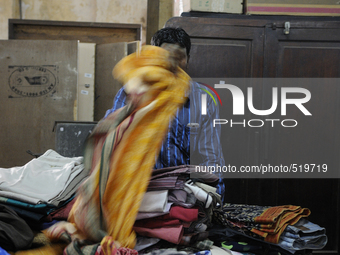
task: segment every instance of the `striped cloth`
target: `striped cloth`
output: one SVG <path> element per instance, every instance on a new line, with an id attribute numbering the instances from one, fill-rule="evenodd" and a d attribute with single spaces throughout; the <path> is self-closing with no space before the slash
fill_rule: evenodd
<path id="1" fill-rule="evenodd" d="M 189 76 L 181 69 L 174 64 L 176 47 L 168 51 L 159 47 L 149 46 L 144 46 L 139 55 L 135 54 L 129 55 L 117 64 L 113 71 L 115 78 L 122 82 L 129 93 L 130 101 L 128 105 L 115 112 L 100 122 L 93 131 L 84 155 L 86 167 L 91 168 L 91 174 L 80 188 L 74 205 L 67 220 L 75 225 L 78 235 L 93 242 L 100 242 L 109 236 L 123 247 L 134 248 L 136 236 L 132 229 L 144 194 L 147 188 L 156 157 L 159 153 L 163 138 L 167 132 L 169 118 L 174 116 L 177 110 L 186 100 L 185 95 L 189 88 Z"/>
<path id="2" fill-rule="evenodd" d="M 223 211 L 219 214 L 215 214 L 215 215 L 219 222 L 223 225 L 229 226 L 243 233 L 268 242 L 277 244 L 282 233 L 288 225 L 293 225 L 299 221 L 303 217 L 308 217 L 311 213 L 309 209 L 293 205 L 269 206 L 248 205 L 240 204 L 235 204 L 225 203 L 223 206 Z"/>

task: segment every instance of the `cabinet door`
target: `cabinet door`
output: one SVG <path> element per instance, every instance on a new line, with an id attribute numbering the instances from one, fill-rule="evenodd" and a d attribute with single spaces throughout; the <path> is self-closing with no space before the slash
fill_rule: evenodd
<path id="1" fill-rule="evenodd" d="M 225 77 L 232 78 L 255 77 L 261 77 L 263 70 L 263 48 L 264 32 L 263 28 L 257 27 L 253 27 L 246 25 L 243 21 L 237 20 L 232 20 L 208 18 L 200 18 L 174 17 L 166 23 L 166 27 L 181 27 L 190 35 L 192 44 L 189 63 L 188 74 L 193 78 L 203 77 L 208 78 L 212 77 L 217 78 Z"/>
<path id="2" fill-rule="evenodd" d="M 293 77 L 302 78 L 308 77 L 313 78 L 321 78 L 340 77 L 340 68 L 339 64 L 340 54 L 340 21 L 329 22 L 331 21 L 309 22 L 284 22 L 270 23 L 266 25 L 265 32 L 266 39 L 265 42 L 264 77 L 289 78 Z M 285 23 L 289 24 L 289 30 L 284 28 Z"/>
<path id="3" fill-rule="evenodd" d="M 121 42 L 117 43 L 113 43 L 97 45 L 96 48 L 96 70 L 95 68 L 96 78 L 95 82 L 96 86 L 95 89 L 96 97 L 95 106 L 94 121 L 100 121 L 104 117 L 107 110 L 112 108 L 115 95 L 119 90 L 121 88 L 122 84 L 113 78 L 112 71 L 115 65 L 123 58 L 128 55 L 128 46 L 126 42 Z"/>
<path id="4" fill-rule="evenodd" d="M 267 129 L 264 133 L 262 142 L 263 146 L 261 161 L 266 164 L 277 165 L 287 165 L 296 164 L 303 169 L 312 166 L 304 164 L 327 164 L 328 171 L 338 172 L 340 165 L 339 159 L 340 151 L 340 140 L 339 136 L 340 124 L 340 88 L 339 84 L 340 78 L 340 22 L 291 22 L 289 32 L 284 33 L 284 22 L 275 26 L 269 24 L 265 29 L 266 39 L 265 43 L 264 76 L 280 78 L 311 78 L 309 83 L 297 79 L 291 80 L 291 87 L 304 87 L 310 91 L 311 95 L 310 101 L 304 105 L 313 116 L 306 116 L 295 106 L 287 107 L 287 115 L 283 117 L 279 111 L 270 117 L 280 119 L 295 119 L 299 124 L 294 128 L 283 128 L 279 126 Z M 300 205 L 311 209 L 310 220 L 326 228 L 329 241 L 325 249 L 337 255 L 339 239 L 339 177 L 324 179 L 321 173 L 319 179 L 309 179 L 309 173 L 305 172 L 305 179 L 283 179 L 273 180 L 277 185 L 276 191 L 277 195 L 275 203 L 280 204 L 288 203 Z M 264 86 L 264 105 L 271 104 L 271 86 Z M 338 78 L 333 80 L 328 78 Z"/>
<path id="5" fill-rule="evenodd" d="M 30 150 L 38 154 L 43 153 L 47 150 L 55 147 L 54 140 L 53 125 L 56 120 L 75 121 L 75 102 L 77 98 L 78 67 L 77 63 L 78 41 L 27 40 L 0 40 L 0 57 L 1 61 L 0 78 L 0 110 L 1 114 L 0 131 L 0 167 L 6 168 L 24 165 L 33 158 L 25 151 Z"/>

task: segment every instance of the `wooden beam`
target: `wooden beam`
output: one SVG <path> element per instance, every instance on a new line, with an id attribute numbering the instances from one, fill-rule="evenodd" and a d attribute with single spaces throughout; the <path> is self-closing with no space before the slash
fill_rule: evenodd
<path id="1" fill-rule="evenodd" d="M 148 0 L 147 13 L 147 19 L 146 40 L 146 44 L 150 44 L 150 41 L 155 32 L 164 27 L 165 23 L 173 16 L 173 0 Z"/>

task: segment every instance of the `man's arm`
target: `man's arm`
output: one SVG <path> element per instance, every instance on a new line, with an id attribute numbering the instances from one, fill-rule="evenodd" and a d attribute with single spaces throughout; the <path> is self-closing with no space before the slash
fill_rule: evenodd
<path id="1" fill-rule="evenodd" d="M 217 171 L 217 166 L 223 167 L 225 164 L 221 141 L 220 142 L 221 134 L 221 129 L 220 125 L 213 126 L 213 119 L 219 119 L 219 104 L 215 105 L 213 101 L 210 97 L 207 97 L 207 114 L 202 119 L 202 125 L 200 131 L 198 143 L 198 150 L 202 157 L 203 161 L 201 165 L 208 166 L 214 166 Z M 217 190 L 217 193 L 221 195 L 222 204 L 223 202 L 224 204 L 225 186 L 223 180 L 223 172 L 216 172 L 220 179 L 218 185 L 216 186 Z"/>
<path id="2" fill-rule="evenodd" d="M 202 118 L 199 136 L 198 141 L 198 150 L 202 158 L 202 165 L 216 166 L 217 164 L 220 166 L 224 166 L 225 163 L 222 148 L 220 139 L 221 137 L 221 129 L 220 125 L 213 126 L 213 119 L 219 119 L 219 107 L 212 102 L 214 101 L 207 99 L 207 114 L 204 116 Z"/>
<path id="3" fill-rule="evenodd" d="M 219 166 L 223 167 L 225 164 L 221 142 L 220 140 L 221 136 L 221 129 L 220 125 L 213 126 L 213 119 L 219 119 L 219 105 L 214 103 L 213 99 L 204 91 L 208 90 L 213 95 L 214 93 L 207 87 L 199 83 L 193 82 L 190 107 L 191 123 L 199 123 L 199 129 L 191 128 L 190 164 L 197 164 L 205 166 L 215 167 Z M 225 191 L 222 173 L 218 172 L 216 174 L 221 178 L 217 187 L 217 191 L 221 196 L 223 201 Z M 202 107 L 202 95 L 206 94 L 206 113 L 204 116 L 201 111 Z"/>
<path id="4" fill-rule="evenodd" d="M 107 110 L 105 114 L 104 119 L 110 114 L 117 110 L 117 109 L 121 108 L 126 105 L 126 98 L 127 96 L 125 92 L 123 86 L 118 92 L 115 97 L 113 101 L 113 107 L 111 109 Z"/>

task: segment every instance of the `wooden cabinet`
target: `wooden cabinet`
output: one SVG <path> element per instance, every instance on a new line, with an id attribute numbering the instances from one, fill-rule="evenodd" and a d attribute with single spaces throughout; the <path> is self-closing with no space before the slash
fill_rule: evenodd
<path id="1" fill-rule="evenodd" d="M 245 16 L 241 15 L 184 13 L 181 17 L 174 17 L 167 22 L 166 26 L 182 27 L 192 37 L 192 48 L 188 72 L 191 77 L 196 78 L 311 78 L 315 79 L 328 78 L 340 78 L 340 19 L 331 17 L 256 16 Z M 340 98 L 340 86 L 336 82 L 328 86 L 307 85 L 313 100 L 308 101 L 308 108 L 312 113 L 312 119 L 302 115 L 300 111 L 292 111 L 289 118 L 296 119 L 299 124 L 294 130 L 277 127 L 271 128 L 266 127 L 255 129 L 247 127 L 232 129 L 222 132 L 223 150 L 226 162 L 235 165 L 257 165 L 261 164 L 282 165 L 294 163 L 298 164 L 327 163 L 330 168 L 340 171 Z M 294 204 L 309 208 L 312 213 L 309 220 L 326 228 L 329 240 L 325 249 L 316 253 L 338 254 L 340 238 L 339 204 L 340 196 L 340 183 L 338 178 L 309 178 L 306 173 L 306 178 L 294 179 L 279 178 L 273 179 L 225 179 L 226 187 L 226 201 L 233 203 L 272 205 Z M 272 104 L 272 87 L 263 82 L 257 89 L 254 97 L 265 110 Z M 275 112 L 270 118 L 280 118 L 280 112 Z"/>
<path id="2" fill-rule="evenodd" d="M 8 23 L 9 29 L 9 39 L 22 40 L 78 40 L 83 43 L 95 43 L 96 61 L 99 63 L 95 65 L 95 83 L 94 120 L 98 121 L 104 117 L 106 111 L 112 107 L 113 98 L 121 87 L 118 81 L 114 80 L 112 76 L 112 70 L 116 63 L 123 57 L 134 52 L 140 47 L 141 34 L 142 24 L 109 23 L 87 22 L 55 21 L 41 20 L 33 20 L 9 19 Z M 84 96 L 82 93 L 80 96 Z"/>

